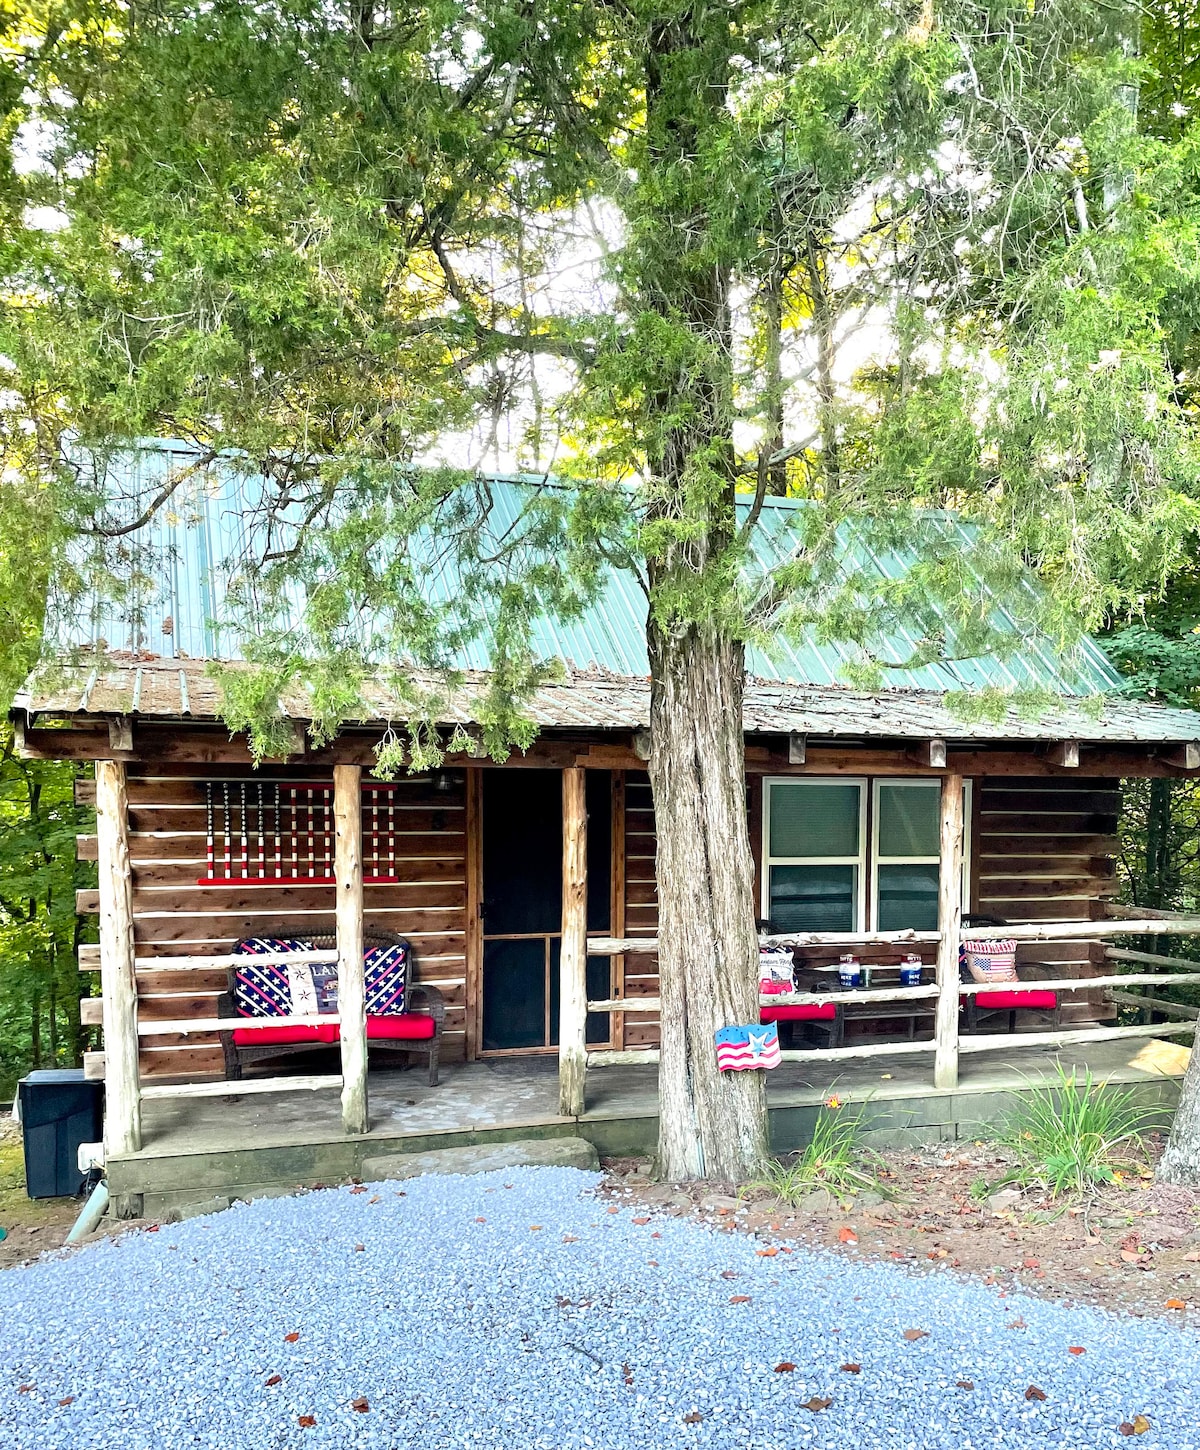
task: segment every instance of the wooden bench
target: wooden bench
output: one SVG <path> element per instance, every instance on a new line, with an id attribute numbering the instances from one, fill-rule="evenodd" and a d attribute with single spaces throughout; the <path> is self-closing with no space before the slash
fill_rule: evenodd
<path id="1" fill-rule="evenodd" d="M 253 1062 L 299 1052 L 309 1052 L 339 1043 L 340 1029 L 337 1022 L 271 1027 L 269 1015 L 252 1015 L 238 1008 L 236 988 L 237 968 L 231 967 L 218 1015 L 222 1017 L 245 1016 L 246 1027 L 220 1032 L 228 1080 L 240 1080 L 244 1067 Z M 378 1054 L 403 1056 L 405 1067 L 414 1055 L 427 1060 L 429 1085 L 438 1084 L 439 1048 L 445 1017 L 445 1000 L 437 988 L 408 980 L 405 987 L 403 1012 L 367 1016 L 367 1046 Z M 282 931 L 271 935 L 271 940 L 296 942 L 295 949 L 336 950 L 336 937 Z M 364 932 L 364 954 L 408 945 L 401 937 L 372 928 Z M 407 956 L 406 969 L 411 975 L 412 955 Z M 246 952 L 247 965 L 254 961 L 254 953 Z M 245 943 L 239 942 L 233 950 L 236 955 Z"/>

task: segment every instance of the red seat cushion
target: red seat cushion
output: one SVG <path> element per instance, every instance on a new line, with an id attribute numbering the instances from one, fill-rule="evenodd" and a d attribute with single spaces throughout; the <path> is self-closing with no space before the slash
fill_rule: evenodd
<path id="1" fill-rule="evenodd" d="M 369 1040 L 427 1040 L 434 1038 L 436 1026 L 435 1020 L 431 1015 L 418 1013 L 408 1013 L 396 1016 L 367 1016 L 367 1036 Z"/>
<path id="2" fill-rule="evenodd" d="M 339 1041 L 339 1028 L 337 1024 L 323 1024 L 318 1026 L 270 1026 L 239 1028 L 233 1030 L 233 1040 L 236 1046 L 312 1044 L 331 1044 Z M 429 1040 L 435 1035 L 436 1025 L 434 1017 L 427 1014 L 410 1013 L 397 1016 L 367 1016 L 367 1040 Z"/>
<path id="3" fill-rule="evenodd" d="M 769 1023 L 783 1021 L 812 1020 L 834 1020 L 837 1014 L 837 1005 L 833 1003 L 818 1005 L 803 1005 L 799 1004 L 763 1007 L 760 1011 L 760 1019 L 762 1023 Z"/>
<path id="4" fill-rule="evenodd" d="M 1027 1008 L 1031 1009 L 1054 1010 L 1057 1006 L 1057 993 L 1052 990 L 1036 990 L 1025 992 L 1001 991 L 981 992 L 975 996 L 979 1007 L 986 1010 L 1010 1010 Z"/>
<path id="5" fill-rule="evenodd" d="M 238 1028 L 233 1031 L 233 1043 L 238 1046 L 309 1044 L 330 1044 L 338 1041 L 339 1030 L 337 1023 L 314 1026 L 271 1026 Z"/>

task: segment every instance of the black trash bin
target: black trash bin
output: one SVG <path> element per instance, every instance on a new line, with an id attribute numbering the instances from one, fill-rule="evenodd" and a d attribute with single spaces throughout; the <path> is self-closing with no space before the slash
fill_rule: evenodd
<path id="1" fill-rule="evenodd" d="M 18 1105 L 23 1137 L 27 1192 L 30 1198 L 72 1196 L 79 1191 L 83 1177 L 78 1168 L 77 1155 L 80 1144 L 99 1142 L 102 1137 L 102 1082 L 85 1080 L 83 1068 L 33 1071 L 18 1083 Z"/>

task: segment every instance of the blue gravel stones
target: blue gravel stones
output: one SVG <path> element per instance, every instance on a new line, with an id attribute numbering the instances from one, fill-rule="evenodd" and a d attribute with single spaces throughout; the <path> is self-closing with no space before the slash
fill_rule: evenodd
<path id="1" fill-rule="evenodd" d="M 761 1258 L 761 1241 L 677 1219 L 621 1208 L 591 1195 L 597 1176 L 568 1169 L 525 1168 L 471 1177 L 436 1177 L 266 1200 L 0 1274 L 0 1448 L 11 1450 L 312 1450 L 332 1446 L 366 1450 L 519 1450 L 858 1447 L 868 1450 L 982 1450 L 1050 1446 L 1200 1450 L 1193 1391 L 1200 1381 L 1200 1337 L 1168 1321 L 1136 1321 L 999 1292 L 945 1273 L 922 1274 L 805 1250 Z M 1134 1440 L 1118 1430 L 1141 1413 L 1151 1428 Z"/>

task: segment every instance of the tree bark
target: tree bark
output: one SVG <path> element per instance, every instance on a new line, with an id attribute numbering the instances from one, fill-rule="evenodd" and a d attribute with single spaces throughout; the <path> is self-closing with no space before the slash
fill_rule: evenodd
<path id="1" fill-rule="evenodd" d="M 1188 1186 L 1200 1186 L 1200 1052 L 1194 1045 L 1182 1086 L 1180 1101 L 1175 1114 L 1167 1147 L 1159 1164 L 1156 1175 L 1159 1181 Z"/>
<path id="2" fill-rule="evenodd" d="M 714 1034 L 721 1027 L 758 1021 L 758 951 L 753 892 L 753 868 L 747 826 L 742 725 L 743 650 L 740 646 L 694 626 L 672 636 L 652 624 L 650 631 L 652 677 L 650 774 L 656 811 L 661 1021 L 659 1173 L 670 1181 L 703 1177 L 738 1184 L 754 1174 L 767 1154 L 764 1072 L 752 1070 L 723 1074 L 717 1069 Z"/>

